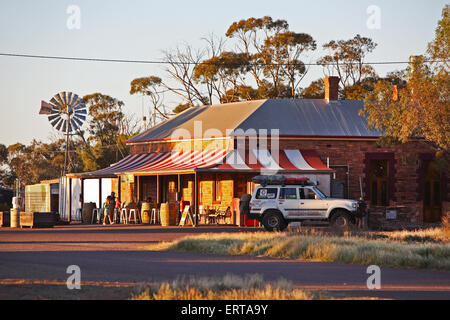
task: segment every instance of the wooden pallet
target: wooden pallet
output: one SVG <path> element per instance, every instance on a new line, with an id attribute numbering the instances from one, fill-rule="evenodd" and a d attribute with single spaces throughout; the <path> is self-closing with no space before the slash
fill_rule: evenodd
<path id="1" fill-rule="evenodd" d="M 52 228 L 57 222 L 57 216 L 55 213 L 33 212 L 20 212 L 20 228 L 26 227 L 35 228 Z"/>

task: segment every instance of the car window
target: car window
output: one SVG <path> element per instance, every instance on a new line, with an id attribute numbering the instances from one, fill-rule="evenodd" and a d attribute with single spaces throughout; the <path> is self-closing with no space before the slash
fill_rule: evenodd
<path id="1" fill-rule="evenodd" d="M 296 188 L 281 188 L 280 190 L 280 194 L 279 199 L 297 199 L 297 193 Z"/>
<path id="2" fill-rule="evenodd" d="M 276 199 L 278 191 L 278 189 L 276 188 L 259 188 L 256 194 L 256 199 Z"/>
<path id="3" fill-rule="evenodd" d="M 308 188 L 300 188 L 300 197 L 301 199 L 305 199 L 314 200 L 315 199 L 315 195 L 314 191 Z"/>

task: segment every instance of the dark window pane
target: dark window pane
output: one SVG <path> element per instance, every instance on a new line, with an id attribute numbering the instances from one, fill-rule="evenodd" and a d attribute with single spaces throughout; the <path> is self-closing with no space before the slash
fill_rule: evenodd
<path id="1" fill-rule="evenodd" d="M 430 206 L 430 194 L 431 192 L 430 183 L 431 182 L 427 181 L 425 183 L 424 194 L 425 192 L 424 201 L 424 205 L 426 206 Z"/>
<path id="2" fill-rule="evenodd" d="M 439 181 L 435 181 L 434 184 L 433 197 L 434 205 L 439 206 L 441 205 L 441 196 L 440 183 Z"/>
<path id="3" fill-rule="evenodd" d="M 259 188 L 257 192 L 256 199 L 276 199 L 277 195 L 277 188 Z"/>
<path id="4" fill-rule="evenodd" d="M 381 203 L 382 206 L 386 206 L 388 205 L 387 188 L 387 182 L 385 181 L 384 180 L 381 184 Z"/>
<path id="5" fill-rule="evenodd" d="M 280 199 L 297 199 L 297 197 L 296 188 L 281 188 L 280 191 Z"/>
<path id="6" fill-rule="evenodd" d="M 378 182 L 374 181 L 372 183 L 372 188 L 371 201 L 374 205 L 378 205 L 378 201 L 377 188 L 377 183 Z"/>
<path id="7" fill-rule="evenodd" d="M 304 188 L 299 188 L 300 199 L 306 199 L 305 197 L 305 193 Z"/>

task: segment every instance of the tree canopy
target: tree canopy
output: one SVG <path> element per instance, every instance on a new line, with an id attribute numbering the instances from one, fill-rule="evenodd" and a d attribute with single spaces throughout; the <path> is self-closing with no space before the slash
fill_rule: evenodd
<path id="1" fill-rule="evenodd" d="M 439 149 L 448 152 L 450 145 L 450 80 L 448 72 L 449 52 L 448 48 L 450 29 L 449 7 L 447 4 L 442 13 L 442 19 L 439 21 L 434 40 L 429 44 L 427 55 L 414 57 L 407 69 L 403 71 L 407 83 L 399 88 L 399 99 L 392 99 L 392 85 L 385 81 L 378 81 L 373 91 L 366 96 L 364 112 L 370 125 L 384 132 L 384 136 L 400 142 L 405 142 L 412 137 L 419 137 L 431 142 Z M 432 62 L 427 64 L 427 60 Z"/>

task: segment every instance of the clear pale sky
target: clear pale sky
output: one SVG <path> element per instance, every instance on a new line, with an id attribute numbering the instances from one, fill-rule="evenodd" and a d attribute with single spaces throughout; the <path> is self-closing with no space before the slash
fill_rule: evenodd
<path id="1" fill-rule="evenodd" d="M 203 45 L 201 38 L 211 33 L 223 36 L 231 23 L 243 19 L 268 15 L 274 18 L 287 20 L 292 31 L 310 33 L 318 43 L 318 47 L 330 40 L 348 39 L 358 34 L 372 38 L 378 45 L 377 49 L 368 57 L 366 61 L 407 61 L 410 55 L 423 54 L 432 38 L 446 0 L 373 0 L 333 1 L 269 0 L 247 1 L 239 0 L 215 1 L 89 0 L 21 0 L 7 1 L 0 1 L 0 53 L 14 53 L 95 58 L 146 60 L 161 60 L 162 52 L 185 42 L 199 48 Z M 46 117 L 38 114 L 41 100 L 48 100 L 55 94 L 62 91 L 71 91 L 81 95 L 97 92 L 108 94 L 125 102 L 124 112 L 142 117 L 142 98 L 129 95 L 130 82 L 135 78 L 150 75 L 164 76 L 164 66 L 137 64 L 125 64 L 94 62 L 41 60 L 0 56 L 0 143 L 8 145 L 18 142 L 29 144 L 33 138 L 47 142 L 55 134 Z M 67 21 L 70 15 L 66 11 L 70 5 L 77 5 L 81 11 L 81 29 L 67 29 Z M 378 6 L 380 10 L 380 29 L 369 29 L 366 24 L 370 16 L 366 9 L 372 5 Z M 312 67 L 302 86 L 324 75 L 321 67 Z M 380 75 L 404 67 L 400 65 L 375 68 Z M 307 58 L 313 63 L 322 55 L 321 50 L 317 50 Z M 179 101 L 169 97 L 166 102 L 174 107 Z"/>

